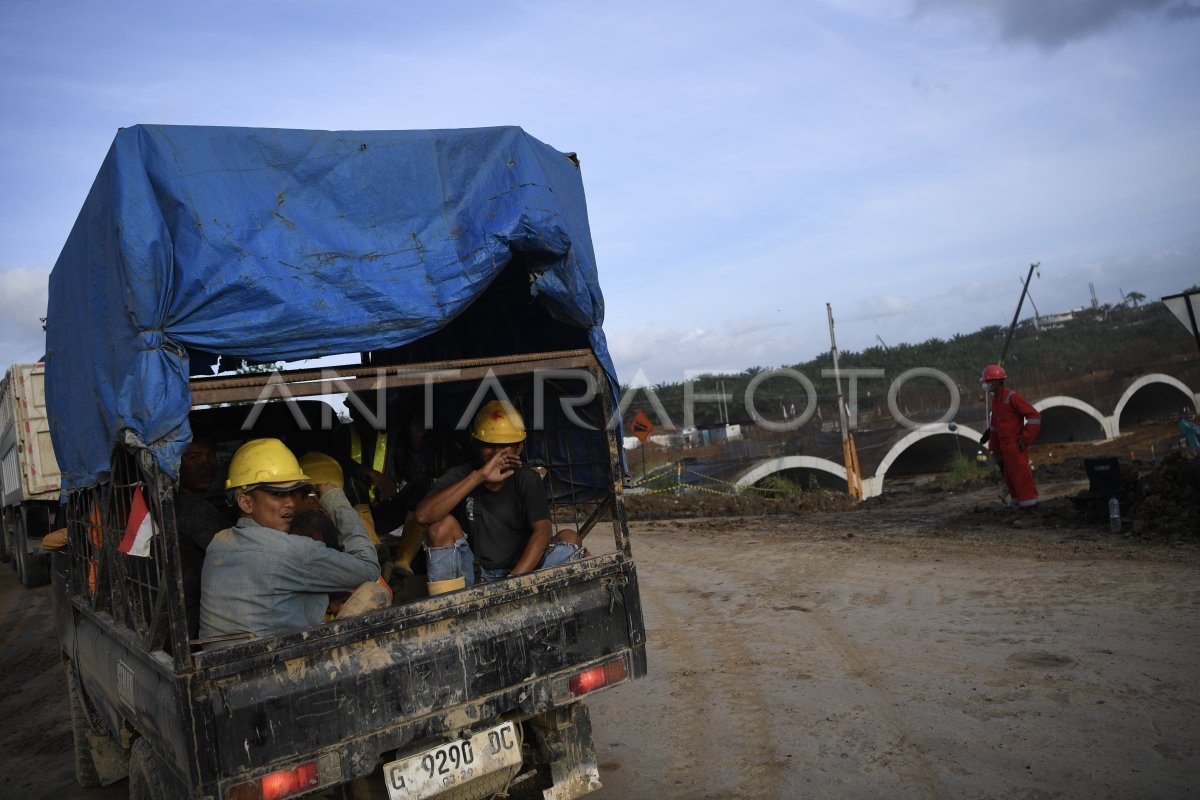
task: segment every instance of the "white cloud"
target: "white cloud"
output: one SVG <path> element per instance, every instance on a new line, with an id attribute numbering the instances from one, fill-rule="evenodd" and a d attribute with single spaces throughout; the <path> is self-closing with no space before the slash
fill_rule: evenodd
<path id="1" fill-rule="evenodd" d="M 36 361 L 44 355 L 45 339 L 41 321 L 46 315 L 49 270 L 28 268 L 10 268 L 0 272 L 0 320 L 5 320 L 0 326 L 0 370 L 5 370 L 9 364 Z"/>
<path id="2" fill-rule="evenodd" d="M 911 314 L 916 310 L 911 300 L 892 295 L 869 295 L 860 299 L 856 305 L 856 310 L 844 318 L 848 321 L 868 321 Z"/>
<path id="3" fill-rule="evenodd" d="M 776 366 L 806 359 L 800 348 L 804 341 L 790 321 L 751 320 L 742 318 L 734 320 L 714 320 L 710 327 L 680 328 L 662 324 L 647 324 L 625 329 L 606 331 L 609 348 L 621 381 L 631 380 L 640 369 L 651 383 L 673 383 L 683 381 L 686 373 L 738 373 L 752 366 Z"/>

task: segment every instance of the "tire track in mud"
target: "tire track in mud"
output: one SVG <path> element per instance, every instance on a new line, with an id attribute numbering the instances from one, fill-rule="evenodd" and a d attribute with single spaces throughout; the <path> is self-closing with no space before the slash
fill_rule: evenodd
<path id="1" fill-rule="evenodd" d="M 754 652 L 755 628 L 731 613 L 741 591 L 739 578 L 709 569 L 708 590 L 677 577 L 667 565 L 655 565 L 643 582 L 643 598 L 647 619 L 651 676 L 664 675 L 670 687 L 667 693 L 674 708 L 669 715 L 682 721 L 670 730 L 657 729 L 655 733 L 671 750 L 662 761 L 666 781 L 657 797 L 784 800 L 795 796 L 786 788 L 787 758 L 776 749 L 772 711 L 757 682 L 745 680 L 747 656 Z"/>
<path id="2" fill-rule="evenodd" d="M 864 701 L 855 710 L 842 709 L 826 721 L 836 726 L 850 722 L 852 728 L 836 732 L 846 746 L 859 743 L 853 731 L 858 728 L 877 728 L 886 733 L 887 748 L 873 753 L 871 760 L 920 791 L 919 797 L 946 798 L 953 796 L 938 776 L 937 770 L 911 735 L 900 704 L 901 695 L 889 689 L 887 678 L 870 656 L 857 646 L 844 630 L 835 609 L 887 606 L 894 601 L 887 584 L 879 584 L 876 577 L 854 575 L 857 554 L 838 543 L 819 545 L 816 551 L 811 544 L 797 549 L 794 559 L 774 561 L 775 566 L 758 577 L 774 589 L 773 611 L 787 614 L 781 624 L 795 641 L 807 642 L 809 656 L 818 659 L 811 667 L 823 673 L 812 691 L 819 692 L 820 681 L 858 684 Z M 825 593 L 809 594 L 807 586 L 826 586 Z M 841 587 L 832 594 L 827 591 L 830 586 Z M 753 531 L 745 532 L 753 540 Z"/>
<path id="3" fill-rule="evenodd" d="M 908 734 L 909 727 L 902 717 L 898 699 L 888 688 L 886 679 L 865 654 L 844 634 L 836 620 L 829 613 L 816 609 L 805 615 L 805 620 L 819 631 L 820 641 L 846 665 L 845 677 L 856 681 L 865 689 L 870 701 L 866 706 L 867 713 L 873 716 L 885 727 L 895 745 L 888 755 L 900 757 L 889 763 L 889 769 L 922 789 L 922 796 L 929 798 L 944 798 L 952 796 L 937 774 L 936 770 L 921 748 Z"/>
<path id="4" fill-rule="evenodd" d="M 47 586 L 28 590 L 20 584 L 14 572 L 0 565 L 0 685 L 0 719 L 5 720 L 0 732 L 0 749 L 5 755 L 0 761 L 0 797 L 51 798 L 63 800 L 127 800 L 128 782 L 119 781 L 109 787 L 81 788 L 75 781 L 73 744 L 66 686 L 54 624 L 52 589 Z"/>
<path id="5" fill-rule="evenodd" d="M 46 614 L 46 604 L 41 596 L 45 591 L 26 590 L 16 582 L 15 572 L 12 577 L 4 576 L 5 581 L 12 580 L 21 591 L 6 591 L 0 603 L 0 627 L 4 628 L 0 636 L 0 649 L 6 649 L 27 635 L 27 627 L 32 623 Z M 0 565 L 1 570 L 6 565 Z"/>

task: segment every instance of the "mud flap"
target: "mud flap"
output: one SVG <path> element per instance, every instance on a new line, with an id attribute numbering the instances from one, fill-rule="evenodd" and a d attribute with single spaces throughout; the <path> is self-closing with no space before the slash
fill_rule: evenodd
<path id="1" fill-rule="evenodd" d="M 550 762 L 552 786 L 544 791 L 544 800 L 571 800 L 601 788 L 593 743 L 589 710 L 584 702 L 576 702 L 565 708 L 560 708 L 529 720 L 543 755 Z"/>

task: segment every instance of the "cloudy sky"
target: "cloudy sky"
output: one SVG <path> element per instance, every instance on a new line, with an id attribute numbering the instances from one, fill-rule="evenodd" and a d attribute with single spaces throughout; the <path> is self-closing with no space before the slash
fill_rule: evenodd
<path id="1" fill-rule="evenodd" d="M 118 126 L 146 123 L 345 129 L 399 129 L 514 125 L 581 160 L 608 315 L 605 327 L 622 380 L 642 371 L 652 382 L 681 380 L 687 370 L 729 370 L 797 363 L 829 347 L 824 304 L 832 302 L 841 349 L 920 341 L 1010 321 L 1029 263 L 1043 265 L 1030 293 L 1042 314 L 1089 304 L 1089 282 L 1103 303 L 1135 290 L 1154 300 L 1200 281 L 1200 0 L 876 0 L 571 3 L 547 0 L 421 3 L 377 0 L 198 0 L 188 2 L 2 0 L 0 11 L 0 364 L 40 358 L 47 277 Z"/>

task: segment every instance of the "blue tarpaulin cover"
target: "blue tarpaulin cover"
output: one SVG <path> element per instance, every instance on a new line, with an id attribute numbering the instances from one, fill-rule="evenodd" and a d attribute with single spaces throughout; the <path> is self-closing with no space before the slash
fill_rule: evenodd
<path id="1" fill-rule="evenodd" d="M 140 125 L 118 131 L 50 277 L 46 368 L 47 398 L 53 442 L 65 491 L 104 481 L 120 431 L 129 429 L 151 450 L 162 469 L 174 476 L 189 433 L 189 349 L 265 362 L 397 348 L 439 330 L 473 301 L 518 253 L 534 255 L 542 266 L 530 288 L 554 319 L 585 330 L 594 352 L 617 386 L 602 329 L 603 307 L 577 162 L 515 127 L 418 131 L 328 131 Z"/>

